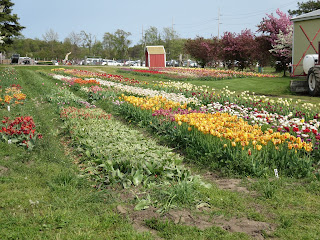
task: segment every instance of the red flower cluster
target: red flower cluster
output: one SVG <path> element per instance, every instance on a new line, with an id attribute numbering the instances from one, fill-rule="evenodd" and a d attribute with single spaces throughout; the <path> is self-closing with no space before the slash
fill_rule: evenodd
<path id="1" fill-rule="evenodd" d="M 145 73 L 158 74 L 167 74 L 165 72 L 161 72 L 156 70 L 149 70 L 137 69 L 132 70 L 135 72 Z"/>
<path id="2" fill-rule="evenodd" d="M 21 90 L 23 88 L 18 84 L 11 84 L 10 87 L 15 88 L 18 90 Z"/>
<path id="3" fill-rule="evenodd" d="M 29 149 L 30 141 L 34 141 L 34 138 L 42 139 L 42 135 L 40 134 L 36 134 L 36 131 L 34 122 L 32 117 L 30 116 L 24 116 L 26 117 L 20 116 L 22 117 L 17 117 L 13 120 L 11 120 L 7 117 L 4 117 L 4 120 L 2 120 L 2 124 L 4 124 L 0 130 L 0 135 L 1 133 L 3 139 L 11 140 L 12 142 L 20 144 L 25 146 Z"/>

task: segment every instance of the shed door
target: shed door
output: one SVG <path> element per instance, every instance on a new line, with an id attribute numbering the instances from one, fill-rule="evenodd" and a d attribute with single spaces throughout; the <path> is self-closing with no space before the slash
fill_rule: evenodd
<path id="1" fill-rule="evenodd" d="M 150 67 L 165 67 L 164 62 L 165 64 L 164 54 L 153 54 L 151 55 L 150 56 Z"/>

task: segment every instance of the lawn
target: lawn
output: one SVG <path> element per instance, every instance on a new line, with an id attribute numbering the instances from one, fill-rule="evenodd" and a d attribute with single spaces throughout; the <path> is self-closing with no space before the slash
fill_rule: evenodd
<path id="1" fill-rule="evenodd" d="M 0 109 L 0 117 L 32 116 L 38 133 L 44 136 L 37 140 L 32 151 L 6 141 L 0 141 L 0 239 L 197 239 L 317 239 L 320 234 L 320 182 L 313 176 L 298 178 L 286 176 L 275 177 L 271 175 L 257 177 L 232 175 L 221 177 L 221 172 L 213 171 L 193 159 L 191 154 L 176 146 L 174 150 L 168 139 L 159 134 L 155 134 L 153 125 L 142 110 L 136 111 L 128 105 L 128 109 L 123 108 L 119 111 L 103 98 L 90 102 L 87 94 L 75 87 L 66 87 L 63 82 L 47 75 L 52 67 L 24 67 L 16 67 L 17 81 L 26 97 L 23 105 L 12 106 L 10 112 L 5 108 Z M 215 81 L 191 81 L 198 86 L 206 85 L 220 90 L 226 86 L 233 91 L 248 91 L 268 95 L 298 97 L 291 96 L 288 90 L 289 78 L 242 78 L 238 79 Z M 78 67 L 92 71 L 102 71 L 112 74 L 117 74 L 117 68 L 103 67 Z M 153 167 L 155 179 L 150 179 L 145 172 L 140 172 L 141 167 L 146 168 L 141 162 Z M 132 75 L 128 73 L 123 76 L 149 82 L 159 79 L 146 76 Z M 86 101 L 99 107 L 82 109 L 78 101 Z M 115 87 L 110 87 L 111 91 L 105 92 L 109 97 L 120 96 Z M 60 103 L 72 109 L 62 117 Z M 125 176 L 127 166 L 135 171 Z M 174 171 L 180 174 L 178 180 L 171 176 Z M 170 165 L 169 171 L 156 170 Z M 201 181 L 193 180 L 195 175 L 201 175 Z M 111 173 L 120 165 L 120 172 Z M 319 98 L 312 98 L 314 103 L 319 102 Z M 298 96 L 307 101 L 310 97 Z M 59 92 L 58 86 L 66 88 Z M 143 210 L 133 210 L 138 206 Z M 130 114 L 124 115 L 127 110 Z"/>

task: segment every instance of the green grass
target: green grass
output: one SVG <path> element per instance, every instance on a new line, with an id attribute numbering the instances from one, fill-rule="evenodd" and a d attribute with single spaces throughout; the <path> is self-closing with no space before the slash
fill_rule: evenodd
<path id="1" fill-rule="evenodd" d="M 10 112 L 0 108 L 0 117 L 7 116 L 31 115 L 34 119 L 38 130 L 44 136 L 42 140 L 38 141 L 34 151 L 30 152 L 20 147 L 0 142 L 0 181 L 0 239 L 152 239 L 156 238 L 150 233 L 140 233 L 135 230 L 128 219 L 118 214 L 115 209 L 117 205 L 128 204 L 127 200 L 120 197 L 120 192 L 112 189 L 105 189 L 99 192 L 91 186 L 93 183 L 84 178 L 79 178 L 79 167 L 73 163 L 76 157 L 72 153 L 72 148 L 65 149 L 68 136 L 62 135 L 61 122 L 55 106 L 46 102 L 45 97 L 55 85 L 55 81 L 37 73 L 33 70 L 52 68 L 35 66 L 37 67 L 17 67 L 21 78 L 20 84 L 27 95 L 26 105 L 16 107 Z M 279 179 L 257 179 L 249 180 L 244 177 L 242 184 L 251 190 L 251 194 L 219 189 L 215 184 L 209 189 L 202 188 L 196 189 L 197 198 L 204 200 L 211 208 L 202 213 L 197 213 L 188 194 L 195 194 L 195 189 L 189 189 L 182 186 L 174 188 L 168 193 L 157 192 L 160 199 L 164 194 L 175 194 L 179 196 L 173 204 L 186 206 L 194 214 L 204 215 L 213 218 L 220 216 L 229 219 L 236 217 L 266 222 L 275 226 L 275 232 L 264 235 L 268 239 L 318 239 L 320 235 L 320 182 L 313 179 L 305 179 L 299 180 L 287 178 Z M 158 236 L 167 239 L 250 239 L 249 235 L 242 233 L 232 233 L 215 226 L 202 230 L 196 227 L 173 223 L 164 219 L 146 218 L 145 225 L 150 229 L 155 230 Z M 223 88 L 223 83 L 231 88 L 248 90 L 259 93 L 259 81 L 272 92 L 282 96 L 285 91 L 285 83 L 289 83 L 289 78 L 270 79 L 238 79 L 210 82 L 197 82 L 197 84 L 219 84 L 211 87 Z M 194 165 L 189 165 L 193 172 L 203 175 L 206 170 Z M 112 73 L 116 73 L 116 68 L 93 68 L 85 67 L 91 70 L 98 69 Z M 279 87 L 273 90 L 269 80 L 274 81 Z M 107 110 L 113 110 L 107 105 L 100 105 Z M 136 125 L 131 126 L 138 129 Z M 245 89 L 245 84 L 249 89 Z"/>
<path id="2" fill-rule="evenodd" d="M 51 88 L 55 87 L 53 82 L 26 68 L 19 70 L 21 78 L 20 84 L 23 88 L 23 92 L 27 94 L 28 103 L 18 108 L 13 108 L 9 115 L 6 110 L 0 110 L 0 116 L 29 115 L 33 116 L 37 127 L 44 137 L 38 144 L 32 153 L 16 146 L 0 142 L 0 166 L 9 169 L 0 175 L 0 233 L 1 239 L 125 239 L 149 239 L 151 234 L 140 234 L 135 231 L 129 222 L 114 211 L 116 204 L 120 201 L 117 195 L 110 190 L 96 191 L 91 187 L 91 183 L 78 177 L 79 171 L 71 156 L 66 156 L 59 131 L 61 125 L 55 107 L 42 101 Z"/>
<path id="3" fill-rule="evenodd" d="M 255 92 L 255 94 L 268 95 L 274 95 L 278 96 L 283 95 L 290 95 L 290 82 L 291 78 L 288 77 L 284 78 L 280 77 L 272 78 L 263 78 L 253 77 L 251 78 L 245 78 L 231 79 L 216 81 L 206 81 L 208 82 L 200 81 L 191 81 L 190 83 L 197 85 L 206 85 L 216 89 L 221 89 L 228 86 L 229 90 L 234 91 L 240 92 L 245 91 Z"/>

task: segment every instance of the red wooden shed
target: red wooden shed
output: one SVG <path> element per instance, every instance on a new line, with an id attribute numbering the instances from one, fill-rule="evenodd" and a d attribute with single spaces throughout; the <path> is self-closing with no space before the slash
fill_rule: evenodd
<path id="1" fill-rule="evenodd" d="M 166 53 L 164 47 L 165 46 L 146 46 L 145 50 L 146 66 L 147 67 L 153 68 L 154 67 L 166 67 Z"/>

